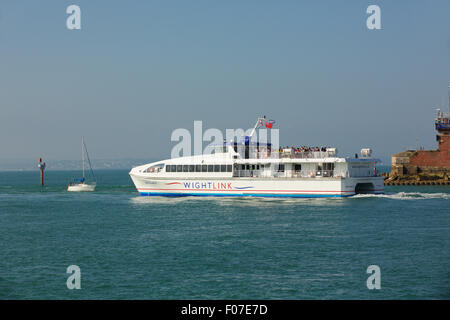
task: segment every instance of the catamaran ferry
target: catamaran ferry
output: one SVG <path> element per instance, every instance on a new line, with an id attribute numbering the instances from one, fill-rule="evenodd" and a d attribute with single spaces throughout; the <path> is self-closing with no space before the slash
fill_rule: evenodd
<path id="1" fill-rule="evenodd" d="M 272 128 L 272 122 L 268 122 L 265 118 L 259 118 L 251 134 L 240 141 L 229 141 L 215 147 L 214 153 L 176 158 L 151 163 L 133 168 L 129 174 L 141 196 L 208 196 L 271 197 L 346 197 L 361 193 L 371 193 L 376 194 L 384 192 L 384 178 L 377 174 L 376 165 L 380 160 L 371 157 L 371 149 L 361 149 L 361 157 L 338 157 L 336 148 L 288 148 L 273 150 L 271 143 L 253 143 L 250 138 L 257 128 L 265 122 L 268 128 Z"/>

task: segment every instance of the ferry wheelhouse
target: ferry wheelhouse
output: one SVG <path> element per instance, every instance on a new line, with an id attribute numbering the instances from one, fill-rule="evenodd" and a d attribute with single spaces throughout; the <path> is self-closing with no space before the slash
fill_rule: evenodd
<path id="1" fill-rule="evenodd" d="M 271 143 L 253 143 L 247 135 L 242 141 L 231 141 L 215 146 L 214 153 L 169 159 L 147 164 L 133 168 L 129 173 L 140 195 L 145 196 L 227 196 L 278 197 L 346 197 L 361 193 L 372 193 L 376 194 L 384 192 L 384 178 L 377 174 L 376 165 L 380 160 L 371 157 L 371 149 L 361 149 L 361 156 L 349 157 L 338 157 L 336 148 L 328 148 L 317 151 L 300 151 L 296 148 L 288 148 L 273 150 Z"/>

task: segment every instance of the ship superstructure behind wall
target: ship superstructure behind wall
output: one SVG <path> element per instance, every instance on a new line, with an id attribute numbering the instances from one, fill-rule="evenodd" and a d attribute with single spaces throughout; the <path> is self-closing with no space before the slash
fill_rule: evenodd
<path id="1" fill-rule="evenodd" d="M 450 112 L 442 112 L 438 110 L 435 122 L 435 128 L 437 132 L 436 139 L 438 143 L 438 148 L 435 150 L 410 150 L 392 155 L 392 169 L 391 174 L 397 176 L 412 175 L 424 173 L 450 174 Z"/>

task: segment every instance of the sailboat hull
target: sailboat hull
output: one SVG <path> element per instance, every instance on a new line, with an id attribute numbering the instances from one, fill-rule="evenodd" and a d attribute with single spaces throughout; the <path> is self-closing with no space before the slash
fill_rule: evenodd
<path id="1" fill-rule="evenodd" d="M 69 185 L 66 191 L 77 192 L 85 192 L 94 191 L 96 187 L 96 184 L 89 184 L 82 183 L 78 184 Z"/>

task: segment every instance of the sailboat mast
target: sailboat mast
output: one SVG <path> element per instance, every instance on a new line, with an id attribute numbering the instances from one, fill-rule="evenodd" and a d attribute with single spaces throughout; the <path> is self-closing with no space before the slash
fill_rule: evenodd
<path id="1" fill-rule="evenodd" d="M 450 113 L 450 86 L 448 86 L 449 91 L 448 89 L 449 100 L 448 103 L 449 111 Z"/>
<path id="2" fill-rule="evenodd" d="M 84 153 L 84 137 L 82 137 L 82 146 L 81 144 L 82 151 L 81 149 L 82 153 L 82 170 L 83 178 L 85 178 L 85 169 L 84 162 L 85 164 Z"/>

